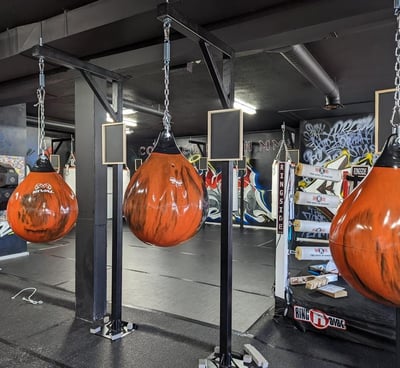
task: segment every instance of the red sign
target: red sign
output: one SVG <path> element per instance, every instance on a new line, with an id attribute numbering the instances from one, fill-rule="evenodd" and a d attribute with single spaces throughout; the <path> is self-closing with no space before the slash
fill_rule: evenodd
<path id="1" fill-rule="evenodd" d="M 319 310 L 315 309 L 310 309 L 300 306 L 294 305 L 294 319 L 307 322 L 311 324 L 314 327 L 318 329 L 325 329 L 329 327 L 346 330 L 346 323 L 344 319 L 339 318 L 332 316 L 330 316 Z"/>

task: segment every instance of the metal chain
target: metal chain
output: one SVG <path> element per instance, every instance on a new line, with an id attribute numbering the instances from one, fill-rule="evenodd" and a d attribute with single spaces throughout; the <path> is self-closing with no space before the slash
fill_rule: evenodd
<path id="1" fill-rule="evenodd" d="M 35 105 L 38 109 L 38 130 L 39 128 L 38 137 L 39 137 L 38 141 L 38 151 L 40 151 L 43 156 L 46 150 L 45 135 L 45 118 L 44 111 L 45 91 L 45 87 L 44 64 L 44 58 L 41 56 L 39 59 L 39 86 L 37 90 L 37 95 L 38 101 Z"/>
<path id="2" fill-rule="evenodd" d="M 286 157 L 284 158 L 286 159 L 286 158 L 290 161 L 292 161 L 288 148 L 286 143 L 285 136 L 286 126 L 284 120 L 281 126 L 282 134 L 282 138 L 275 160 L 280 160 L 280 159 L 282 151 L 283 149 Z"/>
<path id="3" fill-rule="evenodd" d="M 400 13 L 396 11 L 397 21 L 397 28 L 395 38 L 396 45 L 395 52 L 396 61 L 395 64 L 395 83 L 394 104 L 392 114 L 390 122 L 393 128 L 393 131 L 396 132 L 397 130 L 398 140 L 400 139 L 400 135 L 399 122 L 395 122 L 395 118 L 396 114 L 400 115 Z"/>
<path id="4" fill-rule="evenodd" d="M 168 18 L 166 18 L 163 23 L 164 33 L 164 110 L 163 121 L 164 129 L 169 132 L 171 129 L 171 116 L 169 112 L 169 79 L 170 57 L 170 34 L 171 20 Z"/>

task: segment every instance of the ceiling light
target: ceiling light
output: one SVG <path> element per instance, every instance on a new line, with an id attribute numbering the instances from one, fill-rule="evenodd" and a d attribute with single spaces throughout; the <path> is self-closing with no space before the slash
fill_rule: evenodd
<path id="1" fill-rule="evenodd" d="M 128 119 L 124 119 L 123 122 L 126 126 L 131 127 L 135 127 L 137 126 L 137 122 L 134 120 Z"/>
<path id="2" fill-rule="evenodd" d="M 256 110 L 255 106 L 249 104 L 238 99 L 235 99 L 234 102 L 234 108 L 239 109 L 248 114 L 252 115 L 256 114 Z"/>
<path id="3" fill-rule="evenodd" d="M 134 114 L 138 111 L 128 108 L 124 108 L 123 111 L 123 115 L 129 115 Z"/>
<path id="4" fill-rule="evenodd" d="M 136 127 L 137 125 L 137 121 L 133 119 L 128 118 L 124 118 L 123 120 L 123 124 L 124 122 L 126 126 L 132 127 Z M 106 121 L 111 123 L 115 122 L 107 112 Z"/>

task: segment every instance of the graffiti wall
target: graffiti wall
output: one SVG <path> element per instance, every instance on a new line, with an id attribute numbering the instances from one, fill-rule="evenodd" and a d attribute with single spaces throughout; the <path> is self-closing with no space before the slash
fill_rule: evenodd
<path id="1" fill-rule="evenodd" d="M 375 158 L 374 131 L 375 133 L 374 117 L 372 114 L 342 119 L 330 119 L 306 121 L 301 122 L 299 135 L 300 145 L 300 162 L 316 166 L 321 166 L 334 169 L 345 170 L 350 170 L 352 165 L 361 165 L 372 166 Z M 339 196 L 343 197 L 343 182 L 334 182 L 317 179 L 313 179 L 301 178 L 298 183 L 298 187 L 303 191 L 315 193 L 320 193 Z M 314 221 L 330 221 L 332 213 L 319 207 L 297 206 L 296 218 Z M 326 238 L 328 235 L 316 233 L 308 233 L 300 235 L 309 238 Z"/>
<path id="2" fill-rule="evenodd" d="M 19 176 L 19 181 L 21 181 L 25 173 L 24 166 L 25 168 L 26 136 L 26 111 L 25 104 L 9 106 L 0 108 L 0 162 L 10 165 L 15 168 Z M 6 210 L 0 210 L 0 257 L 12 254 L 26 251 L 26 242 L 13 233 L 7 221 Z M 7 196 L 7 202 L 10 194 L 10 188 L 5 187 L 0 189 L 0 197 Z M 6 209 L 6 201 L 4 201 L 4 205 Z"/>
<path id="3" fill-rule="evenodd" d="M 233 192 L 237 194 L 232 203 L 239 203 L 232 215 L 234 223 L 239 224 L 243 216 L 244 225 L 274 227 L 275 223 L 271 215 L 271 179 L 272 163 L 276 156 L 279 149 L 282 136 L 282 131 L 248 133 L 244 135 L 244 154 L 246 158 L 246 168 L 242 170 L 235 168 Z M 198 170 L 203 179 L 207 189 L 209 198 L 209 205 L 208 222 L 220 222 L 221 216 L 221 172 L 217 162 L 208 162 L 206 168 L 201 166 L 202 157 L 206 157 L 206 136 L 199 137 L 185 137 L 176 139 L 177 144 L 181 151 Z M 140 159 L 145 160 L 152 150 L 154 140 L 135 142 L 134 137 L 129 137 L 127 146 L 128 156 L 128 165 L 132 175 L 135 171 L 134 160 Z M 243 183 L 243 214 L 241 217 L 241 187 Z M 293 146 L 294 137 L 288 136 L 287 141 L 289 147 Z"/>

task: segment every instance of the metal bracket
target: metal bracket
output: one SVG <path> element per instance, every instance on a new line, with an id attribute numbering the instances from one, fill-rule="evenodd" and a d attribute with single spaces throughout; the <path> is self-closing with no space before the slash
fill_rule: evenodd
<path id="1" fill-rule="evenodd" d="M 123 89 L 122 84 L 124 77 L 119 74 L 93 64 L 86 62 L 66 53 L 48 46 L 42 46 L 38 45 L 32 48 L 32 56 L 37 57 L 42 56 L 47 62 L 66 67 L 67 68 L 80 71 L 82 75 L 102 105 L 105 109 L 115 121 L 122 121 L 122 91 Z M 113 86 L 112 91 L 113 97 L 112 95 L 113 104 L 110 104 L 105 93 L 102 92 L 98 87 L 94 77 L 98 77 L 104 79 L 108 82 L 111 82 Z"/>
<path id="2" fill-rule="evenodd" d="M 205 61 L 221 102 L 223 108 L 232 108 L 234 99 L 233 78 L 233 63 L 235 53 L 233 49 L 208 31 L 200 26 L 191 22 L 182 15 L 169 3 L 162 3 L 157 7 L 158 15 L 158 19 L 162 21 L 168 17 L 171 21 L 171 27 L 180 33 L 193 40 L 199 43 Z M 209 49 L 210 46 L 221 52 L 223 56 L 223 73 L 222 78 L 214 58 Z"/>
<path id="3" fill-rule="evenodd" d="M 200 152 L 203 157 L 206 156 L 205 147 L 206 149 L 206 143 L 201 141 L 197 141 L 189 139 L 189 143 L 194 144 L 196 144 Z"/>
<path id="4" fill-rule="evenodd" d="M 119 320 L 112 320 L 104 323 L 103 325 L 90 328 L 90 333 L 109 339 L 113 341 L 120 339 L 131 333 L 137 329 L 137 325 L 132 323 Z"/>
<path id="5" fill-rule="evenodd" d="M 209 71 L 211 77 L 213 81 L 219 97 L 221 101 L 223 108 L 227 109 L 231 107 L 230 99 L 224 88 L 223 80 L 219 72 L 215 61 L 209 49 L 209 45 L 203 40 L 200 40 L 199 43 L 200 48 Z"/>
<path id="6" fill-rule="evenodd" d="M 234 50 L 229 46 L 211 33 L 197 24 L 191 22 L 178 12 L 171 4 L 167 3 L 160 3 L 157 8 L 157 19 L 164 21 L 165 18 L 169 18 L 171 21 L 171 27 L 180 33 L 193 40 L 197 42 L 200 40 L 202 40 L 206 42 L 210 45 L 217 49 L 225 55 L 229 57 L 234 57 Z"/>

